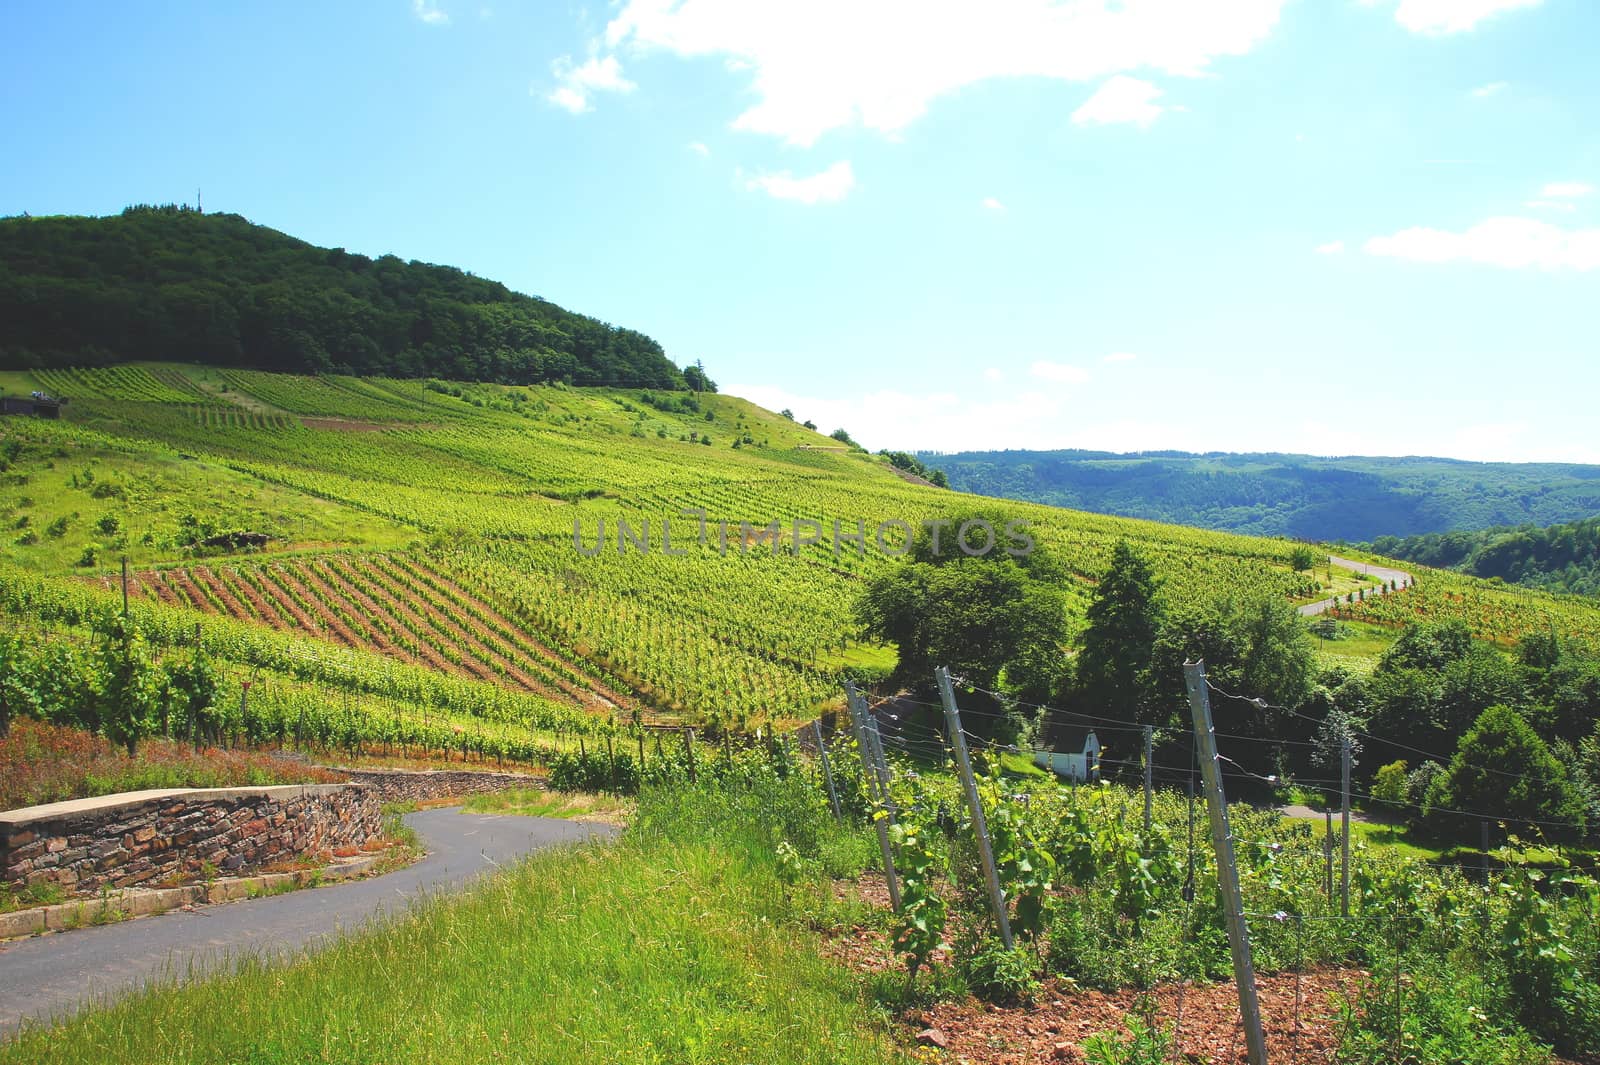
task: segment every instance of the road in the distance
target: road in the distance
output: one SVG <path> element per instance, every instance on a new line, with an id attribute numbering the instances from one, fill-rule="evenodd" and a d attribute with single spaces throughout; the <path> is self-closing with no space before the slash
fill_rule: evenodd
<path id="1" fill-rule="evenodd" d="M 1410 586 L 1413 580 L 1412 575 L 1404 571 L 1329 555 L 1329 561 L 1332 565 L 1362 573 L 1376 578 L 1384 583 L 1395 582 L 1398 588 L 1405 588 Z M 1311 616 L 1324 613 L 1341 600 L 1337 595 L 1326 599 L 1300 606 L 1298 610 L 1301 615 Z"/>
<path id="2" fill-rule="evenodd" d="M 513 815 L 477 815 L 445 807 L 406 815 L 429 854 L 421 861 L 387 875 L 265 898 L 172 912 L 121 923 L 35 937 L 0 946 L 0 1037 L 15 1030 L 22 1020 L 57 1016 L 72 1011 L 88 998 L 114 998 L 164 973 L 187 973 L 192 965 L 214 969 L 227 952 L 291 953 L 345 930 L 354 930 L 379 915 L 400 913 L 417 897 L 457 886 L 481 873 L 509 864 L 537 848 L 612 836 L 618 831 L 610 826 Z"/>

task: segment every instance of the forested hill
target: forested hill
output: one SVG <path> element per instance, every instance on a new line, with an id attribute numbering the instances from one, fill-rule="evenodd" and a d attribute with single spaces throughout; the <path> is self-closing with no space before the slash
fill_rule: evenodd
<path id="1" fill-rule="evenodd" d="M 170 207 L 132 207 L 115 217 L 11 217 L 0 221 L 0 369 L 105 365 L 135 360 L 180 361 L 285 372 L 452 378 L 518 384 L 564 380 L 573 384 L 682 388 L 686 379 L 655 340 L 637 331 L 613 326 L 450 267 L 324 249 L 231 214 L 210 214 Z M 703 373 L 691 367 L 690 378 L 703 385 Z"/>
<path id="2" fill-rule="evenodd" d="M 1435 567 L 1455 569 L 1475 576 L 1499 579 L 1555 592 L 1600 595 L 1600 517 L 1542 528 L 1533 526 L 1505 527 L 1479 531 L 1378 538 L 1371 547 L 1385 555 Z"/>
<path id="3" fill-rule="evenodd" d="M 1233 532 L 1324 540 L 1369 541 L 1382 537 L 1576 521 L 1600 513 L 1600 465 L 1480 463 L 1434 458 L 1327 458 L 1276 453 L 1242 454 L 1159 452 L 1120 454 L 1079 450 L 919 453 L 926 466 L 943 470 L 957 490 Z"/>

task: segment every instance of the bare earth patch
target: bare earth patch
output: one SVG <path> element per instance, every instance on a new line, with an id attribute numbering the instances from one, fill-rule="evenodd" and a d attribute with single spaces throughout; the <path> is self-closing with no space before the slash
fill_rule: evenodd
<path id="1" fill-rule="evenodd" d="M 922 1060 L 981 1065 L 1020 1065 L 1047 1062 L 1083 1063 L 1082 1043 L 1097 1032 L 1126 1033 L 1124 1019 L 1146 1008 L 1142 993 L 1129 988 L 1109 994 L 1050 977 L 1031 1005 L 1001 1008 L 971 998 L 905 1010 L 899 1014 L 904 1041 L 919 1044 Z M 1277 1065 L 1322 1065 L 1333 1061 L 1338 1042 L 1336 995 L 1355 996 L 1367 974 L 1361 970 L 1328 968 L 1257 977 L 1258 996 L 1267 1036 L 1269 1059 Z M 1247 1062 L 1234 984 L 1164 984 L 1148 994 L 1158 1026 L 1169 1030 L 1178 1023 L 1178 1041 L 1172 1061 L 1229 1065 Z M 882 930 L 860 924 L 843 928 L 824 942 L 823 953 L 861 974 L 903 971 L 902 963 L 892 955 Z M 886 910 L 890 904 L 883 878 L 869 874 L 856 881 L 835 884 L 835 896 Z M 938 966 L 952 963 L 948 947 L 934 956 Z"/>

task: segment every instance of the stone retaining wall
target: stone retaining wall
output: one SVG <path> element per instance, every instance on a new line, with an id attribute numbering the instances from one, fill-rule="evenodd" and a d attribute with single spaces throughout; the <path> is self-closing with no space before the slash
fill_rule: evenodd
<path id="1" fill-rule="evenodd" d="M 331 766 L 333 771 L 345 774 L 355 781 L 371 786 L 383 802 L 404 802 L 474 795 L 516 788 L 542 788 L 546 786 L 542 779 L 525 774 L 444 770 L 422 771 L 357 769 Z"/>
<path id="2" fill-rule="evenodd" d="M 191 879 L 207 872 L 207 865 L 225 873 L 255 868 L 274 860 L 360 847 L 381 831 L 381 801 L 377 789 L 357 783 L 211 789 L 163 789 L 57 803 L 0 813 L 0 883 L 14 887 L 51 882 L 71 891 L 90 894 L 101 889 Z"/>

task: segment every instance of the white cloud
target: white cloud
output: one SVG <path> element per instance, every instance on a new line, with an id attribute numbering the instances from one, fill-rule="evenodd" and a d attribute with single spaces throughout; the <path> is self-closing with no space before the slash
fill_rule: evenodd
<path id="1" fill-rule="evenodd" d="M 703 158 L 710 156 L 711 152 L 708 146 L 702 142 L 698 141 L 692 141 L 688 146 L 689 149 Z"/>
<path id="2" fill-rule="evenodd" d="M 546 96 L 547 102 L 576 114 L 592 110 L 592 95 L 598 92 L 629 93 L 637 87 L 623 75 L 620 63 L 615 56 L 592 57 L 580 65 L 574 65 L 569 56 L 563 56 L 552 62 L 552 72 L 561 84 Z"/>
<path id="3" fill-rule="evenodd" d="M 1153 101 L 1162 95 L 1162 90 L 1148 82 L 1124 75 L 1118 75 L 1109 79 L 1082 105 L 1072 115 L 1072 122 L 1077 125 L 1130 123 L 1145 127 L 1155 121 L 1162 113 L 1163 107 Z"/>
<path id="4" fill-rule="evenodd" d="M 1031 363 L 1030 372 L 1034 377 L 1055 383 L 1080 384 L 1087 382 L 1090 378 L 1089 373 L 1081 367 L 1044 360 Z"/>
<path id="5" fill-rule="evenodd" d="M 1568 201 L 1534 199 L 1526 201 L 1524 206 L 1534 209 L 1570 212 L 1576 210 L 1576 205 Z"/>
<path id="6" fill-rule="evenodd" d="M 667 52 L 684 58 L 715 59 L 732 71 L 748 74 L 756 101 L 733 120 L 734 128 L 776 136 L 796 145 L 810 145 L 830 130 L 859 126 L 890 135 L 919 119 L 935 99 L 994 78 L 1030 77 L 1084 84 L 1128 71 L 1149 70 L 1177 78 L 1207 75 L 1218 58 L 1247 54 L 1271 33 L 1285 0 L 1134 0 L 1114 6 L 1102 0 L 1000 0 L 979 6 L 954 0 L 886 0 L 865 4 L 855 0 L 631 0 L 605 30 L 608 47 Z"/>
<path id="7" fill-rule="evenodd" d="M 1481 22 L 1499 13 L 1538 6 L 1543 0 L 1400 0 L 1394 12 L 1395 21 L 1412 32 L 1430 35 L 1444 35 L 1471 31 Z"/>
<path id="8" fill-rule="evenodd" d="M 1137 359 L 1136 353 L 1128 352 L 1114 352 L 1104 356 L 1101 361 L 1110 364 L 1131 362 Z"/>
<path id="9" fill-rule="evenodd" d="M 1389 236 L 1373 237 L 1363 246 L 1369 254 L 1425 263 L 1467 262 L 1511 269 L 1577 270 L 1586 271 L 1600 269 L 1600 229 L 1564 229 L 1547 222 L 1519 217 L 1493 217 L 1460 233 L 1415 226 Z"/>
<path id="10" fill-rule="evenodd" d="M 413 0 L 412 9 L 415 16 L 424 23 L 430 25 L 447 25 L 450 21 L 449 15 L 437 6 L 437 0 Z"/>
<path id="11" fill-rule="evenodd" d="M 991 383 L 997 383 L 1005 380 L 1005 375 L 1003 371 L 995 367 L 989 367 L 984 370 L 983 375 L 984 380 Z"/>
<path id="12" fill-rule="evenodd" d="M 1470 96 L 1481 99 L 1491 97 L 1505 90 L 1510 84 L 1504 81 L 1495 81 L 1475 88 L 1470 91 Z"/>
<path id="13" fill-rule="evenodd" d="M 574 114 L 580 114 L 592 109 L 587 97 L 580 91 L 564 86 L 556 89 L 548 94 L 546 98 L 551 104 L 562 108 Z"/>
<path id="14" fill-rule="evenodd" d="M 764 191 L 774 198 L 789 200 L 810 205 L 840 201 L 849 194 L 856 184 L 852 167 L 848 161 L 841 161 L 810 177 L 796 178 L 787 171 L 771 174 L 760 174 L 744 182 L 747 189 Z"/>
<path id="15" fill-rule="evenodd" d="M 997 199 L 993 197 L 986 197 L 981 202 L 981 206 L 986 209 L 992 211 L 1004 211 L 1006 206 Z"/>
<path id="16" fill-rule="evenodd" d="M 1343 253 L 1345 250 L 1345 243 L 1341 240 L 1334 240 L 1318 245 L 1315 249 L 1316 253 L 1323 255 L 1334 255 Z"/>
<path id="17" fill-rule="evenodd" d="M 1580 182 L 1555 182 L 1546 184 L 1541 190 L 1540 195 L 1546 198 L 1558 198 L 1562 199 L 1583 197 L 1592 194 L 1594 190 L 1593 186 Z"/>

